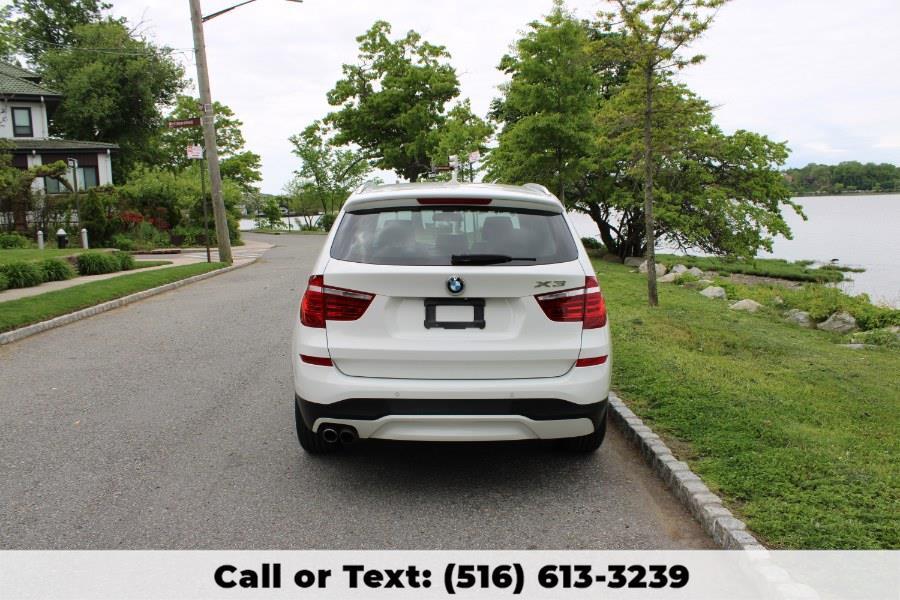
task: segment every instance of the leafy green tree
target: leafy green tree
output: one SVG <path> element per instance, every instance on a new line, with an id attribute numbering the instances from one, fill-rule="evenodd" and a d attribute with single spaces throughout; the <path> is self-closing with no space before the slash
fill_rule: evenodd
<path id="1" fill-rule="evenodd" d="M 100 22 L 103 18 L 103 12 L 111 7 L 111 4 L 97 0 L 13 0 L 9 16 L 13 27 L 17 34 L 16 38 L 18 50 L 27 57 L 31 64 L 41 66 L 41 56 L 47 51 L 73 45 L 76 41 L 75 29 L 79 26 Z"/>
<path id="2" fill-rule="evenodd" d="M 372 159 L 375 167 L 393 171 L 409 181 L 416 181 L 420 175 L 430 170 L 435 141 L 433 133 L 445 121 L 444 106 L 459 94 L 459 84 L 455 70 L 447 61 L 450 57 L 445 48 L 424 41 L 418 33 L 410 30 L 402 39 L 390 40 L 391 25 L 384 21 L 377 21 L 366 33 L 359 37 L 359 59 L 356 65 L 343 65 L 343 77 L 328 94 L 329 104 L 340 108 L 327 116 L 325 121 L 336 129 L 335 145 L 356 144 Z"/>
<path id="3" fill-rule="evenodd" d="M 279 229 L 287 227 L 282 220 L 281 208 L 276 198 L 271 196 L 262 204 L 261 216 L 260 220 L 264 226 L 273 229 Z"/>
<path id="4" fill-rule="evenodd" d="M 48 177 L 57 180 L 65 189 L 72 189 L 65 178 L 67 167 L 66 162 L 58 161 L 50 164 L 34 166 L 27 169 L 20 169 L 12 165 L 12 159 L 7 142 L 0 140 L 0 211 L 7 216 L 7 222 L 12 222 L 15 230 L 22 233 L 28 231 L 27 215 L 34 207 L 34 196 L 32 190 L 32 184 L 37 178 Z"/>
<path id="5" fill-rule="evenodd" d="M 19 43 L 18 38 L 18 30 L 12 18 L 12 5 L 0 6 L 0 59 L 9 62 L 14 62 L 14 56 L 17 51 Z"/>
<path id="6" fill-rule="evenodd" d="M 456 104 L 448 111 L 447 116 L 439 128 L 433 131 L 431 135 L 429 156 L 433 164 L 445 164 L 448 160 L 449 156 L 456 155 L 462 163 L 466 161 L 469 154 L 476 151 L 483 155 L 487 150 L 487 140 L 493 131 L 493 127 L 472 112 L 470 101 L 467 99 Z M 472 172 L 469 178 L 475 178 Z"/>
<path id="7" fill-rule="evenodd" d="M 564 10 L 561 2 L 556 2 L 552 11 L 542 22 L 532 22 L 524 36 L 515 43 L 514 52 L 501 60 L 499 68 L 512 79 L 500 88 L 503 96 L 493 102 L 490 117 L 502 123 L 498 146 L 489 156 L 487 177 L 511 183 L 538 182 L 548 186 L 565 204 L 568 193 L 594 166 L 595 121 L 594 116 L 599 104 L 600 80 L 595 70 L 587 27 Z"/>
<path id="8" fill-rule="evenodd" d="M 656 106 L 651 119 L 656 157 L 653 240 L 663 240 L 682 247 L 699 249 L 707 253 L 752 256 L 761 248 L 771 250 L 773 235 L 790 236 L 790 231 L 782 216 L 783 205 L 800 210 L 790 199 L 790 191 L 778 169 L 788 157 L 786 144 L 773 142 L 762 135 L 742 130 L 726 136 L 713 122 L 711 106 L 683 86 L 667 81 L 659 84 L 653 98 Z M 597 193 L 576 204 L 575 208 L 589 214 L 599 227 L 601 239 L 609 251 L 623 257 L 647 254 L 644 184 L 645 180 L 644 127 L 642 116 L 643 92 L 639 78 L 637 85 L 627 84 L 603 105 L 597 116 L 599 130 Z"/>
<path id="9" fill-rule="evenodd" d="M 625 36 L 625 61 L 634 66 L 629 82 L 634 91 L 639 92 L 641 112 L 637 115 L 642 119 L 644 217 L 648 282 L 648 301 L 651 306 L 658 305 L 655 265 L 654 176 L 664 155 L 654 150 L 654 125 L 655 97 L 660 85 L 672 71 L 703 60 L 701 54 L 686 58 L 679 53 L 708 29 L 716 9 L 723 5 L 727 0 L 614 0 L 617 9 L 599 14 L 603 27 L 608 31 L 620 30 Z"/>
<path id="10" fill-rule="evenodd" d="M 302 218 L 302 225 L 308 229 L 312 229 L 314 225 L 315 217 L 322 212 L 322 207 L 319 198 L 315 192 L 315 188 L 304 181 L 299 177 L 295 177 L 284 186 L 284 196 L 289 212 Z"/>
<path id="11" fill-rule="evenodd" d="M 67 138 L 118 143 L 121 149 L 113 162 L 114 176 L 119 181 L 139 162 L 153 162 L 160 157 L 153 140 L 163 124 L 161 108 L 172 104 L 184 85 L 183 68 L 171 58 L 169 51 L 145 40 L 135 38 L 123 23 L 111 21 L 75 26 L 70 42 L 71 47 L 47 49 L 40 58 L 45 85 L 63 93 L 63 100 L 53 115 L 50 128 L 54 134 Z M 105 52 L 94 52 L 93 48 L 106 48 Z"/>
<path id="12" fill-rule="evenodd" d="M 233 180 L 248 193 L 256 189 L 257 185 L 261 180 L 261 158 L 258 154 L 245 150 L 245 139 L 240 128 L 243 124 L 229 107 L 218 102 L 214 102 L 215 124 L 222 177 Z M 193 161 L 186 156 L 186 146 L 203 143 L 202 128 L 188 128 L 162 129 L 159 135 L 159 145 L 162 155 L 161 163 L 174 170 L 180 170 L 190 165 Z M 181 120 L 199 116 L 199 99 L 182 95 L 177 98 L 174 109 L 166 116 L 166 120 Z"/>
<path id="13" fill-rule="evenodd" d="M 300 158 L 301 164 L 290 187 L 292 196 L 305 196 L 307 202 L 315 202 L 324 214 L 334 213 L 339 210 L 350 193 L 364 181 L 371 168 L 367 160 L 368 156 L 364 152 L 336 146 L 330 128 L 318 121 L 310 125 L 301 132 L 289 138 L 294 147 L 293 153 Z"/>

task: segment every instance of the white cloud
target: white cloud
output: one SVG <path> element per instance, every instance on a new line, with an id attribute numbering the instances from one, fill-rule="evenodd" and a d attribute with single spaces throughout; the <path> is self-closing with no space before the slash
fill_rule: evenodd
<path id="1" fill-rule="evenodd" d="M 717 106 L 717 120 L 726 130 L 751 129 L 788 142 L 793 151 L 791 165 L 848 159 L 900 162 L 898 107 L 900 103 L 900 79 L 896 75 L 900 44 L 895 25 L 900 22 L 900 3 L 895 0 L 735 0 L 724 7 L 696 50 L 708 56 L 706 63 L 687 69 L 682 78 L 700 94 Z M 341 75 L 341 64 L 356 60 L 356 38 L 378 18 L 390 21 L 397 35 L 414 28 L 431 42 L 447 45 L 460 76 L 463 96 L 471 96 L 474 110 L 485 113 L 503 77 L 494 67 L 527 23 L 550 10 L 551 0 L 425 2 L 421 0 L 390 0 L 378 3 L 362 0 L 307 0 L 302 4 L 273 0 L 260 0 L 207 23 L 206 30 L 213 97 L 231 106 L 244 122 L 249 147 L 263 155 L 264 191 L 278 192 L 297 166 L 286 137 L 330 111 L 324 95 Z M 157 41 L 179 49 L 191 77 L 194 73 L 188 3 L 183 0 L 114 0 L 114 12 L 134 22 L 143 20 Z M 568 3 L 582 17 L 591 17 L 603 3 L 595 0 L 573 0 Z M 236 0 L 205 0 L 206 13 L 234 4 Z"/>

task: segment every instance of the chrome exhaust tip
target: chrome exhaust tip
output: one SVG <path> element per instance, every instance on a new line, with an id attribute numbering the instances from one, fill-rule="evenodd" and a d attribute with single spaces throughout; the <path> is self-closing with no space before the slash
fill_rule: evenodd
<path id="1" fill-rule="evenodd" d="M 321 434 L 322 439 L 328 444 L 335 443 L 339 440 L 339 435 L 336 429 L 330 426 L 329 426 L 322 429 Z"/>
<path id="2" fill-rule="evenodd" d="M 339 437 L 341 443 L 346 444 L 352 444 L 358 440 L 358 434 L 354 429 L 349 427 L 345 427 L 340 430 Z"/>

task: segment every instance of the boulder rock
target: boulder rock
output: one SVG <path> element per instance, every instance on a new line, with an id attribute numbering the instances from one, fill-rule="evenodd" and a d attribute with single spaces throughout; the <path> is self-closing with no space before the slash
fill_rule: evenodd
<path id="1" fill-rule="evenodd" d="M 696 267 L 690 267 L 686 272 L 696 277 L 701 278 L 703 277 L 704 273 L 702 270 Z"/>
<path id="2" fill-rule="evenodd" d="M 815 325 L 808 312 L 803 311 L 795 308 L 796 309 L 791 309 L 785 313 L 785 319 L 789 322 L 804 327 L 812 327 Z"/>
<path id="3" fill-rule="evenodd" d="M 646 260 L 642 257 L 627 257 L 624 261 L 624 266 L 635 267 L 639 267 Z"/>
<path id="4" fill-rule="evenodd" d="M 708 298 L 719 299 L 726 299 L 727 295 L 724 289 L 720 287 L 716 286 L 710 286 L 702 290 L 700 294 Z"/>
<path id="5" fill-rule="evenodd" d="M 745 311 L 753 313 L 757 312 L 763 305 L 751 299 L 743 299 L 731 305 L 729 309 L 736 310 Z"/>
<path id="6" fill-rule="evenodd" d="M 857 329 L 857 325 L 854 317 L 847 312 L 841 311 L 833 314 L 825 321 L 817 325 L 818 329 L 842 334 L 849 333 Z"/>
<path id="7" fill-rule="evenodd" d="M 675 274 L 679 274 L 684 273 L 688 271 L 688 269 L 685 265 L 681 264 L 677 264 L 672 267 L 672 268 L 670 272 Z"/>
<path id="8" fill-rule="evenodd" d="M 666 273 L 666 267 L 660 263 L 656 263 L 655 268 L 657 277 L 660 277 Z M 647 273 L 647 264 L 645 260 L 640 265 L 638 269 L 640 273 Z"/>
<path id="9" fill-rule="evenodd" d="M 673 283 L 678 276 L 678 274 L 674 272 L 669 273 L 662 276 L 658 277 L 657 282 L 660 283 Z"/>

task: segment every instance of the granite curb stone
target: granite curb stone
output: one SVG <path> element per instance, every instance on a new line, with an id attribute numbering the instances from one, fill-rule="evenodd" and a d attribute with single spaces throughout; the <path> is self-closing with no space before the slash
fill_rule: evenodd
<path id="1" fill-rule="evenodd" d="M 700 477 L 691 471 L 687 463 L 677 460 L 666 444 L 614 394 L 610 394 L 611 419 L 624 433 L 626 438 L 636 444 L 645 460 L 657 474 L 672 490 L 676 496 L 720 547 L 727 549 L 750 550 L 765 550 L 764 546 L 748 531 L 744 522 L 736 518 L 722 503 L 722 499 L 710 491 Z"/>

